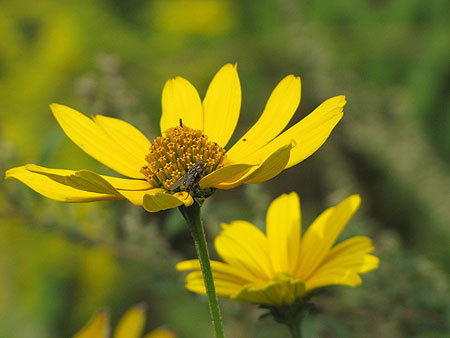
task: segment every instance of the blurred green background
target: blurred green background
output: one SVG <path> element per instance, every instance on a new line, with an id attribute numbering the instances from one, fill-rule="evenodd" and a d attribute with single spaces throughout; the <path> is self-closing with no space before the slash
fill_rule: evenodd
<path id="1" fill-rule="evenodd" d="M 302 102 L 292 124 L 302 118 L 329 97 L 345 94 L 348 101 L 343 119 L 324 146 L 309 159 L 263 184 L 217 192 L 204 206 L 208 239 L 218 234 L 220 222 L 245 219 L 263 227 L 266 208 L 271 200 L 283 192 L 297 191 L 301 197 L 304 228 L 325 208 L 356 192 L 362 194 L 362 206 L 341 237 L 369 234 L 374 240 L 381 262 L 380 269 L 363 276 L 363 285 L 355 289 L 336 287 L 315 298 L 317 306 L 304 326 L 306 337 L 449 337 L 450 207 L 450 136 L 450 38 L 450 2 L 443 0 L 302 1 L 286 0 L 254 1 L 201 0 L 145 1 L 133 0 L 25 1 L 0 1 L 0 171 L 30 162 L 53 168 L 88 169 L 107 174 L 111 173 L 72 144 L 55 121 L 48 106 L 52 102 L 66 104 L 86 114 L 104 114 L 130 121 L 151 139 L 159 134 L 160 96 L 165 80 L 178 75 L 188 78 L 203 96 L 211 78 L 224 63 L 237 62 L 243 93 L 241 115 L 234 139 L 243 134 L 258 118 L 272 89 L 284 76 L 293 73 L 302 77 Z M 194 248 L 178 210 L 150 214 L 125 202 L 103 202 L 88 204 L 63 204 L 43 198 L 20 183 L 2 180 L 0 195 L 0 338 L 69 337 L 85 324 L 95 310 L 109 306 L 114 324 L 130 305 L 144 301 L 148 306 L 147 330 L 164 324 L 174 329 L 180 337 L 210 337 L 212 333 L 205 299 L 185 291 L 183 276 L 173 270 L 176 261 L 194 257 Z M 227 337 L 286 337 L 286 330 L 268 318 L 257 320 L 262 313 L 257 307 L 222 301 Z"/>

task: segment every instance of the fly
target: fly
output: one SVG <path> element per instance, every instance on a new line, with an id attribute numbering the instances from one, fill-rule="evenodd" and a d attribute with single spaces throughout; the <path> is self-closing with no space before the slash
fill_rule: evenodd
<path id="1" fill-rule="evenodd" d="M 199 161 L 194 165 L 183 175 L 176 181 L 174 183 L 170 188 L 172 191 L 176 189 L 181 186 L 182 183 L 184 186 L 184 191 L 185 191 L 189 194 L 192 189 L 197 185 L 200 180 L 205 168 L 205 164 L 203 161 Z"/>

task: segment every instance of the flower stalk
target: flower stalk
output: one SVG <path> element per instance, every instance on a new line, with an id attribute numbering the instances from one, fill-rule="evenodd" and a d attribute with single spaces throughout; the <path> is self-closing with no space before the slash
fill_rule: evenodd
<path id="1" fill-rule="evenodd" d="M 270 312 L 263 316 L 271 315 L 276 322 L 286 325 L 289 331 L 292 338 L 302 338 L 302 324 L 303 320 L 314 306 L 313 304 L 308 301 L 310 297 L 306 297 L 297 300 L 294 304 L 281 306 L 262 306 L 268 308 Z"/>
<path id="2" fill-rule="evenodd" d="M 206 290 L 207 294 L 210 312 L 215 331 L 216 338 L 224 338 L 224 333 L 220 310 L 214 284 L 214 282 L 210 262 L 209 253 L 202 221 L 201 218 L 201 202 L 195 201 L 190 207 L 180 206 L 179 208 L 187 223 L 192 237 L 193 238 L 197 254 L 200 264 Z"/>
<path id="3" fill-rule="evenodd" d="M 292 337 L 293 338 L 302 338 L 301 327 L 301 322 L 297 323 L 289 323 L 288 325 L 289 331 Z"/>

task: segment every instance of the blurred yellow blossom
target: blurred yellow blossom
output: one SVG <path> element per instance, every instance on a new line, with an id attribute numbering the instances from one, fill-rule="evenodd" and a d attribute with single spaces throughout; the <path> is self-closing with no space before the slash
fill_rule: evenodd
<path id="1" fill-rule="evenodd" d="M 166 33 L 175 33 L 181 35 L 215 36 L 223 34 L 229 31 L 233 26 L 236 20 L 236 14 L 231 2 L 224 0 L 174 0 L 170 1 L 155 1 L 152 5 L 152 20 L 158 31 Z"/>
<path id="2" fill-rule="evenodd" d="M 139 338 L 141 337 L 145 322 L 145 309 L 143 305 L 136 305 L 128 310 L 121 318 L 114 332 L 113 338 Z M 73 338 L 106 338 L 110 337 L 109 317 L 106 311 L 102 310 L 95 314 L 91 319 Z M 174 332 L 165 328 L 159 328 L 142 337 L 145 338 L 174 338 L 176 337 Z"/>
<path id="3" fill-rule="evenodd" d="M 211 261 L 217 293 L 235 300 L 275 306 L 292 304 L 312 290 L 321 287 L 337 284 L 351 286 L 359 285 L 361 281 L 359 274 L 378 268 L 378 257 L 368 254 L 374 250 L 370 238 L 363 236 L 353 237 L 333 246 L 337 238 L 360 204 L 360 195 L 352 195 L 337 205 L 324 211 L 301 237 L 300 203 L 297 193 L 283 194 L 272 202 L 266 215 L 266 235 L 251 223 L 244 221 L 235 221 L 228 225 L 222 224 L 223 230 L 214 242 L 217 252 L 224 262 Z M 198 260 L 188 260 L 177 264 L 177 270 L 191 270 L 186 279 L 186 286 L 189 290 L 200 293 L 205 293 L 203 281 Z"/>

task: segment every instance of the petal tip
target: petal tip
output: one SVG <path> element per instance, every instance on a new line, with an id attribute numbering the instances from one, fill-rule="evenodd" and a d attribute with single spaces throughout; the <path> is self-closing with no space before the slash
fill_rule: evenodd
<path id="1" fill-rule="evenodd" d="M 35 164 L 25 164 L 24 166 L 26 170 L 31 171 L 36 170 L 40 168 L 43 168 Z"/>
<path id="2" fill-rule="evenodd" d="M 177 271 L 183 271 L 194 270 L 192 266 L 192 260 L 188 260 L 186 261 L 182 261 L 177 263 L 175 267 Z"/>
<path id="3" fill-rule="evenodd" d="M 301 80 L 300 76 L 297 76 L 293 74 L 289 74 L 291 75 L 287 75 L 284 79 L 284 80 L 288 80 L 294 82 L 294 83 L 296 82 L 300 82 Z"/>
<path id="4" fill-rule="evenodd" d="M 133 309 L 138 311 L 142 313 L 145 313 L 147 309 L 147 307 L 145 303 L 143 302 L 141 302 L 139 303 L 134 306 L 133 305 Z"/>
<path id="5" fill-rule="evenodd" d="M 352 205 L 355 210 L 360 206 L 361 202 L 361 196 L 358 194 L 354 194 L 348 197 Z"/>
<path id="6" fill-rule="evenodd" d="M 221 67 L 217 73 L 223 72 L 224 71 L 228 72 L 237 73 L 237 62 L 233 63 L 228 63 Z"/>
<path id="7" fill-rule="evenodd" d="M 341 95 L 337 97 L 340 99 L 342 106 L 342 107 L 346 105 L 347 102 L 346 97 L 345 95 Z"/>
<path id="8" fill-rule="evenodd" d="M 27 171 L 26 165 L 24 165 L 22 166 L 16 167 L 6 170 L 5 175 L 5 179 L 10 180 L 21 180 L 17 177 L 19 176 L 24 172 L 22 171 Z"/>
<path id="9" fill-rule="evenodd" d="M 293 191 L 289 193 L 288 196 L 292 198 L 299 199 L 299 196 L 297 192 Z"/>
<path id="10" fill-rule="evenodd" d="M 12 172 L 12 170 L 15 168 L 10 168 L 12 169 L 9 169 L 5 172 L 4 177 L 5 180 L 13 180 L 14 178 Z"/>
<path id="11" fill-rule="evenodd" d="M 64 105 L 60 104 L 54 102 L 50 104 L 49 103 L 49 107 L 52 109 L 54 109 L 62 106 Z"/>
<path id="12" fill-rule="evenodd" d="M 68 106 L 56 103 L 51 103 L 49 106 L 52 112 L 55 114 L 59 112 L 63 109 L 71 109 Z"/>
<path id="13" fill-rule="evenodd" d="M 378 257 L 371 255 L 373 258 L 372 257 L 373 263 L 373 269 L 377 269 L 379 267 L 380 261 L 379 257 Z"/>

